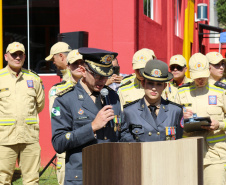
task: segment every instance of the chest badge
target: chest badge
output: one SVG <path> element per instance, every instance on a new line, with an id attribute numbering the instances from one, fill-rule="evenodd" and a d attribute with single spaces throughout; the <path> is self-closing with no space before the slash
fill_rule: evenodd
<path id="1" fill-rule="evenodd" d="M 209 105 L 217 105 L 217 96 L 215 95 L 209 95 L 208 98 Z"/>
<path id="2" fill-rule="evenodd" d="M 33 80 L 27 80 L 27 84 L 28 88 L 33 88 L 34 87 L 33 82 Z"/>
<path id="3" fill-rule="evenodd" d="M 79 109 L 78 114 L 82 115 L 84 112 L 80 107 L 80 111 Z"/>

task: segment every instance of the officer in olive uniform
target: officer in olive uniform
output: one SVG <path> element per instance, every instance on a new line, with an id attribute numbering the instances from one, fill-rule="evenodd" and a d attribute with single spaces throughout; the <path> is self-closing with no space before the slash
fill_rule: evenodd
<path id="1" fill-rule="evenodd" d="M 206 56 L 208 59 L 210 67 L 210 72 L 209 83 L 214 84 L 218 81 L 226 84 L 226 80 L 224 76 L 225 66 L 226 59 L 224 58 L 223 57 L 220 53 L 216 52 L 210 52 L 206 54 Z"/>
<path id="2" fill-rule="evenodd" d="M 202 126 L 203 131 L 196 131 L 185 133 L 185 137 L 198 136 L 204 136 L 204 150 L 203 154 L 204 160 L 204 185 L 220 185 L 225 184 L 226 180 L 226 136 L 225 138 L 226 122 L 225 116 L 226 110 L 226 101 L 225 92 L 223 88 L 215 86 L 208 82 L 209 74 L 210 76 L 209 68 L 209 64 L 208 60 L 206 56 L 200 53 L 196 53 L 191 57 L 189 61 L 190 74 L 194 82 L 190 84 L 186 84 L 180 87 L 179 87 L 177 96 L 176 97 L 176 102 L 184 106 L 184 118 L 191 118 L 195 112 L 198 117 L 211 117 L 211 126 Z"/>
<path id="3" fill-rule="evenodd" d="M 70 46 L 67 43 L 63 42 L 57 42 L 52 46 L 50 51 L 50 55 L 45 58 L 46 61 L 53 61 L 53 65 L 54 63 L 59 71 L 60 70 L 61 74 L 62 72 L 63 78 L 62 80 L 66 81 L 70 80 L 71 74 L 70 75 L 70 71 L 67 67 L 67 57 L 68 53 L 72 50 Z"/>
<path id="4" fill-rule="evenodd" d="M 164 90 L 162 94 L 162 97 L 165 99 L 167 99 L 174 102 L 175 100 L 175 96 L 177 92 L 179 86 L 183 85 L 184 84 L 192 81 L 191 79 L 186 77 L 185 74 L 186 70 L 187 72 L 187 66 L 186 68 L 187 63 L 185 58 L 181 55 L 178 54 L 171 57 L 170 62 L 169 68 L 171 73 L 174 75 L 173 80 L 167 83 L 167 87 Z"/>
<path id="5" fill-rule="evenodd" d="M 118 95 L 113 89 L 108 88 L 109 93 L 110 105 L 106 105 L 101 97 L 100 92 L 105 86 L 105 84 L 109 76 L 113 74 L 112 61 L 117 55 L 117 53 L 99 49 L 91 48 L 80 48 L 79 53 L 83 55 L 83 59 L 85 62 L 84 66 L 79 66 L 83 76 L 72 90 L 63 94 L 55 99 L 51 113 L 52 135 L 52 144 L 57 153 L 61 153 L 66 151 L 66 160 L 65 185 L 82 185 L 82 149 L 87 146 L 104 142 L 114 142 L 118 141 L 119 132 L 118 128 L 121 116 L 121 109 Z M 119 120 L 114 122 L 113 127 L 110 123 L 112 119 Z"/>
<path id="6" fill-rule="evenodd" d="M 139 50 L 134 54 L 132 63 L 133 65 L 133 69 L 135 72 L 136 73 L 132 75 L 124 78 L 121 83 L 122 84 L 119 88 L 118 93 L 120 98 L 121 108 L 123 108 L 123 105 L 134 101 L 143 97 L 144 96 L 144 92 L 141 82 L 143 79 L 142 75 L 141 75 L 147 61 L 156 58 L 156 57 L 153 51 L 149 49 L 145 48 Z"/>
<path id="7" fill-rule="evenodd" d="M 166 82 L 172 79 L 173 75 L 169 72 L 167 64 L 159 60 L 149 60 L 146 65 L 143 72 L 144 80 L 142 84 L 144 88 L 145 95 L 142 99 L 135 101 L 124 106 L 124 114 L 125 122 L 122 127 L 121 142 L 146 142 L 155 141 L 172 140 L 181 138 L 183 134 L 183 111 L 182 106 L 164 99 L 161 96 L 162 92 L 166 86 Z"/>
<path id="8" fill-rule="evenodd" d="M 24 45 L 18 42 L 14 42 L 9 44 L 6 50 L 5 59 L 8 63 L 6 67 L 0 70 L 0 147 L 0 184 L 11 184 L 11 182 L 17 159 L 22 172 L 23 184 L 30 185 L 39 185 L 40 154 L 41 150 L 39 143 L 39 120 L 38 115 L 44 108 L 45 99 L 42 81 L 38 75 L 29 70 L 22 68 L 25 60 L 25 50 Z"/>
<path id="9" fill-rule="evenodd" d="M 66 81 L 63 80 L 62 82 L 56 84 L 50 89 L 49 94 L 49 105 L 50 113 L 51 115 L 52 106 L 57 95 L 60 95 L 66 91 L 68 91 L 74 87 L 74 86 L 77 82 L 82 76 L 82 73 L 80 72 L 79 65 L 83 65 L 84 63 L 83 59 L 81 54 L 79 54 L 78 50 L 74 50 L 70 51 L 67 57 L 68 67 L 70 71 L 71 75 L 70 80 Z M 57 153 L 57 167 L 56 165 L 57 171 L 57 177 L 59 185 L 63 185 L 64 184 L 65 172 L 65 152 L 60 154 Z"/>

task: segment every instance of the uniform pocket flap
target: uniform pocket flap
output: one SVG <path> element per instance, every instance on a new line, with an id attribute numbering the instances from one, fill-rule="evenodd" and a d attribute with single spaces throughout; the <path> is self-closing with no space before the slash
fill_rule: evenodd
<path id="1" fill-rule="evenodd" d="M 6 97 L 10 96 L 11 92 L 9 91 L 2 91 L 4 92 L 0 92 L 0 98 Z"/>
<path id="2" fill-rule="evenodd" d="M 78 181 L 76 180 L 81 181 L 82 181 L 83 177 L 82 172 L 82 170 L 72 170 L 68 169 L 67 171 L 66 169 L 66 174 L 68 175 L 65 176 L 66 180 L 73 181 Z"/>
<path id="3" fill-rule="evenodd" d="M 216 114 L 214 115 L 218 114 L 218 115 L 222 113 L 222 108 L 217 106 L 208 106 L 207 108 L 207 112 L 209 115 L 213 115 Z"/>
<path id="4" fill-rule="evenodd" d="M 132 131 L 133 134 L 137 135 L 144 134 L 144 128 L 133 128 Z"/>

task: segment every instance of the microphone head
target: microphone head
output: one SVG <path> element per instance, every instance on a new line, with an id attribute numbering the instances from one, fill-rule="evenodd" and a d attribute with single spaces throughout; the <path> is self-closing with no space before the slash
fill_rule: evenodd
<path id="1" fill-rule="evenodd" d="M 100 92 L 102 96 L 107 96 L 109 93 L 108 89 L 104 88 L 100 91 Z"/>

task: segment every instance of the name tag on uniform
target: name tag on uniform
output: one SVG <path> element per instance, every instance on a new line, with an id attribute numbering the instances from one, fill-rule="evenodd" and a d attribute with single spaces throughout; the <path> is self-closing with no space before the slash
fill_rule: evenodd
<path id="1" fill-rule="evenodd" d="M 209 105 L 216 105 L 217 103 L 217 96 L 215 95 L 209 95 L 208 97 Z"/>
<path id="2" fill-rule="evenodd" d="M 33 80 L 27 80 L 27 84 L 28 88 L 33 88 L 34 87 L 33 82 Z"/>

